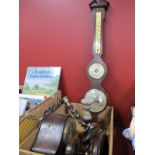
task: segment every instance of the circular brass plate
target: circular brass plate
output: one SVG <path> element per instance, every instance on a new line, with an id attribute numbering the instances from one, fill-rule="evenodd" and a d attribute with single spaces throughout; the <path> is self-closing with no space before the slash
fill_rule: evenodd
<path id="1" fill-rule="evenodd" d="M 67 141 L 71 138 L 75 136 L 76 124 L 74 119 L 70 117 L 69 116 L 65 123 L 64 127 L 63 136 L 63 142 L 66 143 L 67 143 Z"/>
<path id="2" fill-rule="evenodd" d="M 94 144 L 93 148 L 92 155 L 108 155 L 109 153 L 108 149 L 109 151 L 109 145 L 108 138 L 104 131 L 101 131 L 101 132 L 97 134 L 94 140 Z"/>

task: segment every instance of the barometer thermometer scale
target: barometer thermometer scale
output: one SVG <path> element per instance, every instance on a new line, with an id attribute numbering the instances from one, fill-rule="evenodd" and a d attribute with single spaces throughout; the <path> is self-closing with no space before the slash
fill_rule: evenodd
<path id="1" fill-rule="evenodd" d="M 88 91 L 86 93 L 84 97 L 85 102 L 89 101 L 88 102 L 91 104 L 90 109 L 89 111 L 94 112 L 98 112 L 102 111 L 105 107 L 107 103 L 107 98 L 106 94 L 101 85 L 101 83 L 105 77 L 107 73 L 107 67 L 103 60 L 102 61 L 101 55 L 103 54 L 102 39 L 102 29 L 103 21 L 105 17 L 105 12 L 108 8 L 109 4 L 110 3 L 105 0 L 94 0 L 89 5 L 92 11 L 94 19 L 94 31 L 93 50 L 93 58 L 89 65 L 88 66 L 87 71 L 88 77 L 90 80 L 92 84 L 92 89 L 91 89 Z M 90 103 L 90 99 L 92 102 Z"/>

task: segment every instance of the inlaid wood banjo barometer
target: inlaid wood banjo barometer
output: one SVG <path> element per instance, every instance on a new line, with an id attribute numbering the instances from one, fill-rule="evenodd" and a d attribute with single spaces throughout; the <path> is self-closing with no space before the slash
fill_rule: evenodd
<path id="1" fill-rule="evenodd" d="M 102 34 L 103 28 L 103 22 L 105 18 L 105 13 L 109 6 L 109 2 L 108 2 L 105 0 L 93 0 L 89 5 L 90 8 L 92 12 L 94 21 L 94 31 L 93 48 L 92 50 L 93 58 L 89 64 L 87 69 L 87 73 L 88 77 L 91 82 L 92 88 L 86 92 L 86 93 L 83 100 L 80 102 L 87 102 L 87 104 L 91 104 L 89 111 L 92 112 L 97 113 L 101 111 L 106 107 L 107 103 L 107 97 L 106 93 L 102 87 L 101 84 L 107 73 L 107 67 L 105 63 L 102 59 L 101 57 L 103 53 L 103 45 L 102 43 L 103 39 Z"/>
<path id="2" fill-rule="evenodd" d="M 104 62 L 101 57 L 103 53 L 102 40 L 102 29 L 103 21 L 105 17 L 105 12 L 110 4 L 104 0 L 93 0 L 89 5 L 94 17 L 94 30 L 93 51 L 92 49 L 93 58 L 88 66 L 87 71 L 88 76 L 92 84 L 92 88 L 85 93 L 84 99 L 80 100 L 86 113 L 82 116 L 69 101 L 67 97 L 64 97 L 61 102 L 66 104 L 72 116 L 64 114 L 53 114 L 53 108 L 49 107 L 44 113 L 44 115 L 41 121 L 40 129 L 37 138 L 36 138 L 32 148 L 32 151 L 49 155 L 60 155 L 58 154 L 67 155 L 107 155 L 109 149 L 108 138 L 105 132 L 97 120 L 94 124 L 93 120 L 94 116 L 103 110 L 107 103 L 107 98 L 106 94 L 101 85 L 101 83 L 105 77 L 107 73 L 107 68 Z M 77 121 L 84 129 L 83 133 L 79 137 L 76 129 L 76 125 L 75 118 Z M 93 117 L 90 112 L 95 114 Z M 75 120 L 71 117 L 74 116 Z"/>

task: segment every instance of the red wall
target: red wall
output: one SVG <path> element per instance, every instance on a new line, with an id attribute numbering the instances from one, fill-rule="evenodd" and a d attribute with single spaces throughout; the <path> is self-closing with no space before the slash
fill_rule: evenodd
<path id="1" fill-rule="evenodd" d="M 93 23 L 90 9 L 88 7 L 90 0 L 24 0 L 20 0 L 20 54 L 19 60 L 20 64 L 19 72 L 20 74 L 19 80 L 20 79 L 19 83 L 23 84 L 27 66 L 62 66 L 62 73 L 60 87 L 64 95 L 68 95 L 71 101 L 78 102 L 82 99 L 85 93 L 91 86 L 86 74 L 86 68 L 92 57 Z M 108 67 L 108 74 L 102 84 L 109 96 L 108 105 L 111 105 L 115 107 L 115 122 L 116 126 L 128 126 L 130 119 L 130 108 L 134 103 L 134 67 L 135 63 L 134 58 L 135 47 L 134 42 L 134 0 L 110 0 L 111 5 L 106 15 L 106 20 L 104 26 L 103 43 L 104 41 L 104 53 L 103 58 Z"/>

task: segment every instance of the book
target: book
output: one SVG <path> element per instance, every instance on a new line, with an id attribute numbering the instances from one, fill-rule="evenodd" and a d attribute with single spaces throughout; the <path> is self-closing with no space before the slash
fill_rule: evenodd
<path id="1" fill-rule="evenodd" d="M 23 93 L 19 94 L 19 98 L 32 99 L 37 99 L 41 101 L 43 101 L 46 97 L 42 95 L 38 95 L 26 94 L 21 94 Z"/>
<path id="2" fill-rule="evenodd" d="M 19 98 L 19 116 L 25 115 L 24 114 L 28 105 L 28 100 L 23 98 Z"/>
<path id="3" fill-rule="evenodd" d="M 25 112 L 26 112 L 30 109 L 31 109 L 36 106 L 43 102 L 46 98 L 47 97 L 39 95 L 25 94 L 21 94 L 23 93 L 19 94 L 19 117 L 25 114 Z"/>
<path id="4" fill-rule="evenodd" d="M 55 94 L 58 90 L 60 77 L 61 71 L 61 67 L 29 67 L 28 66 L 26 75 L 22 92 L 24 94 L 38 95 L 43 96 L 47 96 L 47 97 Z"/>
<path id="5" fill-rule="evenodd" d="M 25 94 L 19 94 L 19 98 L 23 99 L 27 99 L 30 105 L 31 104 L 38 105 L 39 104 L 45 100 L 47 98 L 44 96 L 39 95 Z"/>

